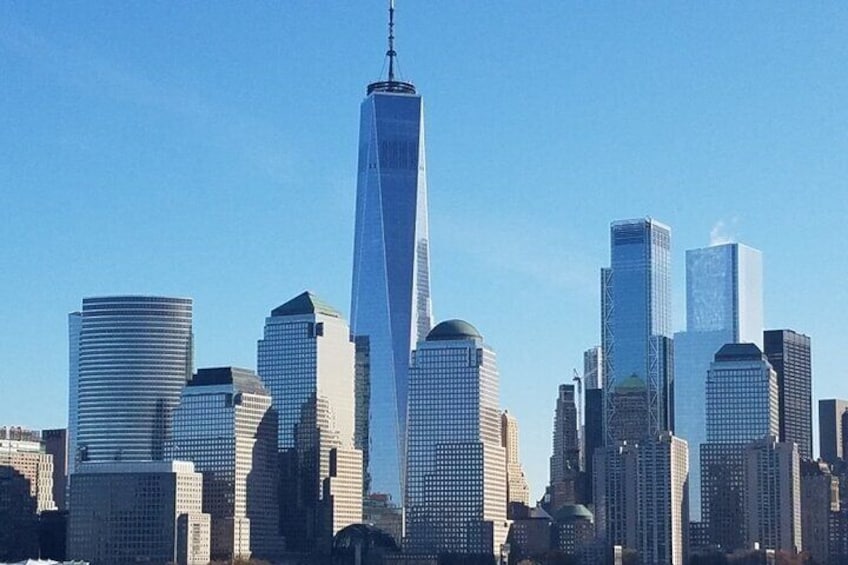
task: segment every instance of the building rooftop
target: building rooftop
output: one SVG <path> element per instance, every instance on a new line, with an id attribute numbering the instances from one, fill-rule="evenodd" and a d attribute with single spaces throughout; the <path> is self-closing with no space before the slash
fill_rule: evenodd
<path id="1" fill-rule="evenodd" d="M 476 328 L 466 321 L 456 319 L 452 319 L 440 323 L 433 328 L 428 334 L 426 338 L 427 341 L 453 340 L 476 339 L 482 339 L 482 337 Z"/>
<path id="2" fill-rule="evenodd" d="M 306 291 L 278 307 L 272 310 L 271 315 L 275 317 L 300 315 L 309 314 L 321 314 L 332 317 L 341 318 L 341 314 L 334 308 L 309 291 Z"/>
<path id="3" fill-rule="evenodd" d="M 555 514 L 555 520 L 558 522 L 562 522 L 582 519 L 593 520 L 593 514 L 583 505 L 577 504 L 575 505 L 566 505 L 560 508 Z"/>
<path id="4" fill-rule="evenodd" d="M 267 394 L 267 392 L 256 374 L 250 370 L 233 367 L 220 367 L 216 368 L 207 368 L 199 369 L 187 386 L 192 387 L 223 385 L 233 385 L 240 392 L 263 394 Z"/>
<path id="5" fill-rule="evenodd" d="M 715 361 L 762 360 L 763 354 L 757 345 L 752 343 L 731 343 L 723 345 L 715 355 Z"/>

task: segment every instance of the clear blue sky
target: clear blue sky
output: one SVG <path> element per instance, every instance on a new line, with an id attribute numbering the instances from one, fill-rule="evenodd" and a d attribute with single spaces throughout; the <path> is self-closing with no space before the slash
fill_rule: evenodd
<path id="1" fill-rule="evenodd" d="M 684 328 L 684 250 L 708 244 L 713 231 L 764 251 L 767 326 L 792 328 L 813 336 L 815 397 L 848 396 L 844 354 L 848 267 L 844 225 L 848 210 L 848 7 L 845 3 L 733 2 L 415 2 L 399 0 L 397 34 L 402 74 L 425 96 L 435 317 L 463 317 L 475 324 L 498 353 L 502 401 L 520 419 L 522 452 L 535 498 L 546 483 L 556 389 L 582 361 L 581 351 L 599 341 L 598 269 L 608 263 L 608 228 L 610 220 L 650 215 L 673 226 L 675 330 Z M 79 308 L 83 296 L 119 293 L 181 295 L 195 298 L 196 366 L 255 365 L 255 347 L 268 311 L 308 287 L 345 312 L 349 310 L 358 114 L 366 83 L 380 77 L 385 47 L 385 1 L 350 2 L 134 3 L 8 1 L 0 3 L 0 289 L 3 313 L 0 334 L 0 423 L 59 428 L 67 421 L 67 313 Z"/>

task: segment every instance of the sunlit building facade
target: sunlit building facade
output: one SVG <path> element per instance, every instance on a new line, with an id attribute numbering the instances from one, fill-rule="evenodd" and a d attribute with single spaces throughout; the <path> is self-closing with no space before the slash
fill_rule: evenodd
<path id="1" fill-rule="evenodd" d="M 701 520 L 700 483 L 700 445 L 706 441 L 706 413 L 704 400 L 707 374 L 716 352 L 726 343 L 752 343 L 762 346 L 763 313 L 762 280 L 762 259 L 760 251 L 737 243 L 730 243 L 686 251 L 686 294 L 687 330 L 674 334 L 674 382 L 675 434 L 686 439 L 690 447 L 690 512 L 693 520 Z"/>
<path id="2" fill-rule="evenodd" d="M 777 373 L 779 394 L 780 430 L 780 441 L 797 443 L 801 458 L 812 459 L 812 390 L 811 341 L 809 336 L 788 329 L 764 331 L 764 352 Z"/>
<path id="3" fill-rule="evenodd" d="M 431 328 L 428 227 L 423 102 L 412 84 L 396 81 L 391 77 L 388 81 L 371 84 L 361 106 L 351 313 L 351 329 L 355 338 L 359 362 L 357 374 L 358 414 L 357 446 L 362 449 L 367 462 L 366 483 L 368 492 L 387 496 L 390 504 L 401 505 L 405 470 L 404 455 L 408 374 L 411 349 Z"/>
<path id="4" fill-rule="evenodd" d="M 467 322 L 452 320 L 438 324 L 417 347 L 410 367 L 409 434 L 405 509 L 406 523 L 405 549 L 417 554 L 464 553 L 498 554 L 507 534 L 505 449 L 501 444 L 500 408 L 498 396 L 499 380 L 493 351 L 486 346 L 477 330 Z"/>
<path id="5" fill-rule="evenodd" d="M 263 339 L 259 340 L 257 364 L 259 377 L 271 395 L 278 418 L 277 437 L 280 456 L 280 518 L 287 549 L 301 551 L 327 549 L 333 535 L 348 524 L 362 521 L 362 481 L 361 452 L 354 447 L 355 423 L 355 396 L 354 387 L 355 353 L 348 326 L 338 311 L 308 291 L 275 308 L 266 319 Z M 351 469 L 350 460 L 360 461 L 358 469 Z M 326 491 L 325 482 L 333 477 L 332 488 Z M 351 483 L 356 494 L 351 494 Z"/>
<path id="6" fill-rule="evenodd" d="M 170 436 L 172 413 L 179 401 L 181 391 L 191 376 L 193 367 L 192 336 L 192 299 L 148 296 L 113 296 L 83 299 L 81 316 L 70 316 L 71 353 L 77 352 L 77 360 L 71 359 L 70 389 L 71 393 L 70 438 L 74 452 L 68 456 L 75 462 L 163 460 L 166 443 Z M 74 342 L 78 330 L 78 342 Z"/>
<path id="7" fill-rule="evenodd" d="M 516 504 L 528 507 L 530 503 L 530 492 L 525 473 L 520 461 L 519 442 L 519 427 L 516 417 L 505 410 L 501 416 L 501 444 L 504 448 L 505 452 L 506 475 L 507 481 L 507 504 Z"/>
<path id="8" fill-rule="evenodd" d="M 602 320 L 602 351 L 606 384 L 606 433 L 608 442 L 636 441 L 673 428 L 672 388 L 673 371 L 671 330 L 670 227 L 650 218 L 612 222 L 610 230 L 611 242 L 611 267 L 601 270 Z"/>
<path id="9" fill-rule="evenodd" d="M 271 560 L 281 553 L 282 547 L 278 524 L 277 483 L 277 414 L 271 407 L 271 397 L 253 371 L 229 367 L 200 369 L 182 393 L 181 400 L 174 414 L 173 438 L 167 451 L 170 459 L 193 461 L 196 471 L 203 474 L 203 510 L 211 516 L 211 557 L 218 560 L 254 557 Z"/>

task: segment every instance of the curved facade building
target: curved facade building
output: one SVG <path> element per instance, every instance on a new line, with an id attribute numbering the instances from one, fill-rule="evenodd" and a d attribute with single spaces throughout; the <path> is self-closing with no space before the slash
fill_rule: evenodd
<path id="1" fill-rule="evenodd" d="M 84 298 L 82 311 L 78 320 L 78 343 L 71 343 L 71 352 L 77 351 L 77 364 L 71 363 L 71 378 L 77 398 L 70 400 L 77 412 L 71 423 L 71 434 L 75 452 L 71 458 L 77 462 L 118 461 L 142 461 L 163 459 L 165 443 L 170 434 L 172 412 L 179 402 L 181 392 L 192 373 L 192 299 L 139 296 Z M 72 341 L 76 332 L 71 331 Z"/>

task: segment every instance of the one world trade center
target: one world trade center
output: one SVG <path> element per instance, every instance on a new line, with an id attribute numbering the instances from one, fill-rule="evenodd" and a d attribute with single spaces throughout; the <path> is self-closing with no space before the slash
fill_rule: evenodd
<path id="1" fill-rule="evenodd" d="M 388 80 L 368 84 L 366 98 L 361 104 L 351 316 L 351 329 L 357 345 L 356 397 L 357 419 L 357 447 L 363 450 L 365 465 L 366 520 L 377 522 L 396 537 L 400 537 L 400 510 L 404 490 L 408 371 L 411 351 L 419 339 L 424 339 L 432 326 L 429 281 L 429 253 L 423 103 L 413 84 L 395 78 L 396 54 L 393 47 L 393 4 L 389 19 Z"/>

